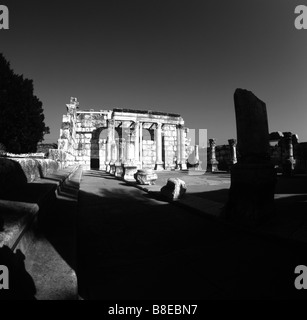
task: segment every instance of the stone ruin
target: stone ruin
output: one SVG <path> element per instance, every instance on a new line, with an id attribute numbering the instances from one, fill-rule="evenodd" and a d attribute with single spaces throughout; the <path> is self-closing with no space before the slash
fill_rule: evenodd
<path id="1" fill-rule="evenodd" d="M 276 172 L 270 158 L 269 147 L 270 149 L 268 122 L 266 104 L 255 96 L 252 92 L 246 90 L 238 89 L 234 93 L 235 112 L 236 116 L 237 132 L 238 162 L 233 165 L 231 169 L 231 184 L 229 192 L 229 199 L 224 214 L 225 218 L 247 225 L 256 225 L 271 216 L 274 212 L 274 195 L 276 180 Z"/>
<path id="2" fill-rule="evenodd" d="M 66 161 L 82 165 L 84 169 L 96 169 L 105 170 L 119 176 L 123 176 L 124 167 L 139 169 L 169 170 L 178 169 L 183 170 L 187 169 L 188 148 L 187 129 L 184 125 L 184 120 L 180 115 L 161 112 L 125 109 L 102 110 L 98 111 L 90 110 L 80 110 L 77 98 L 72 98 L 67 107 L 67 114 L 63 116 L 62 125 L 58 142 L 58 150 L 50 150 L 50 157 L 54 159 L 66 157 Z"/>

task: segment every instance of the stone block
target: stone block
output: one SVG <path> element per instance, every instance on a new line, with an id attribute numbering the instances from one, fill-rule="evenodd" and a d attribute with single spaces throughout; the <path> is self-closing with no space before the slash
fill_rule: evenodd
<path id="1" fill-rule="evenodd" d="M 169 178 L 166 185 L 160 189 L 161 194 L 169 200 L 177 200 L 182 198 L 186 192 L 187 188 L 185 182 L 182 180 L 178 178 Z"/>
<path id="2" fill-rule="evenodd" d="M 139 184 L 144 185 L 153 185 L 157 179 L 158 177 L 156 173 L 151 169 L 146 169 L 148 170 L 138 170 L 136 174 L 134 175 L 135 179 Z"/>

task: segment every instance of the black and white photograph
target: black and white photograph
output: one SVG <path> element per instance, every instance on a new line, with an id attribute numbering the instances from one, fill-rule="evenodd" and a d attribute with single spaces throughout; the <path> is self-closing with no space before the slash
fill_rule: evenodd
<path id="1" fill-rule="evenodd" d="M 102 318 L 115 317 L 197 319 L 206 313 L 204 302 L 215 300 L 307 300 L 307 0 L 91 0 L 87 1 L 1 0 L 0 5 L 0 300 L 100 300 Z"/>

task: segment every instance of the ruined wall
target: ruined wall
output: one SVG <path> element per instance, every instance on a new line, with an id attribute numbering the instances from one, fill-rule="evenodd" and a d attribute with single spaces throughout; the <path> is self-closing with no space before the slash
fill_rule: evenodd
<path id="1" fill-rule="evenodd" d="M 165 163 L 165 165 L 168 169 L 168 167 L 172 167 L 176 159 L 177 145 L 177 135 L 176 126 L 164 125 L 163 130 L 163 138 L 164 152 L 163 156 Z"/>
<path id="2" fill-rule="evenodd" d="M 78 104 L 77 101 L 72 98 L 70 104 L 67 104 L 67 114 L 63 116 L 62 123 L 60 131 L 60 137 L 58 141 L 58 149 L 64 151 L 72 156 L 74 156 L 74 149 L 76 138 L 76 109 L 78 108 Z"/>
<path id="3" fill-rule="evenodd" d="M 156 157 L 156 142 L 152 140 L 144 140 L 143 138 L 143 168 L 146 169 L 154 169 L 155 165 Z"/>
<path id="4" fill-rule="evenodd" d="M 94 168 L 103 170 L 107 168 L 111 161 L 119 161 L 124 165 L 125 161 L 135 161 L 136 165 L 146 168 L 154 168 L 158 164 L 167 169 L 171 169 L 176 166 L 177 156 L 182 169 L 187 158 L 189 146 L 189 142 L 187 138 L 187 129 L 183 127 L 184 121 L 179 115 L 159 112 L 125 109 L 103 110 L 97 112 L 93 110 L 79 110 L 78 103 L 75 98 L 71 98 L 71 102 L 67 106 L 67 115 L 64 115 L 58 143 L 60 150 L 65 152 L 72 157 L 72 161 L 82 165 L 86 169 Z M 177 148 L 180 143 L 180 154 L 179 156 Z M 57 157 L 54 153 L 52 157 Z M 129 131 L 126 137 L 126 131 Z M 178 133 L 180 136 L 178 140 Z"/>
<path id="5" fill-rule="evenodd" d="M 295 172 L 298 173 L 307 173 L 307 142 L 297 144 L 294 148 L 294 157 L 296 161 L 295 168 Z"/>

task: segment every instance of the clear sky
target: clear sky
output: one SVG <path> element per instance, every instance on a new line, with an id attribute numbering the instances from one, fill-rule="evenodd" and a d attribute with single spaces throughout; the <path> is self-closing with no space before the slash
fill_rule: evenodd
<path id="1" fill-rule="evenodd" d="M 52 132 L 44 137 L 46 142 L 57 142 L 62 116 L 67 111 L 65 106 L 71 96 L 79 98 L 81 108 L 88 109 L 136 108 L 177 113 L 181 114 L 189 128 L 208 129 L 208 138 L 216 138 L 219 145 L 226 143 L 228 139 L 236 137 L 236 129 L 233 96 L 236 87 L 250 90 L 267 104 L 270 131 L 291 131 L 298 134 L 301 141 L 307 141 L 307 30 L 296 30 L 294 26 L 294 8 L 301 3 L 307 5 L 307 0 L 187 0 L 129 0 L 87 1 L 3 0 L 1 4 L 6 5 L 10 12 L 10 30 L 0 30 L 0 50 L 10 62 L 15 72 L 34 80 L 35 93 L 43 103 L 46 124 Z"/>

